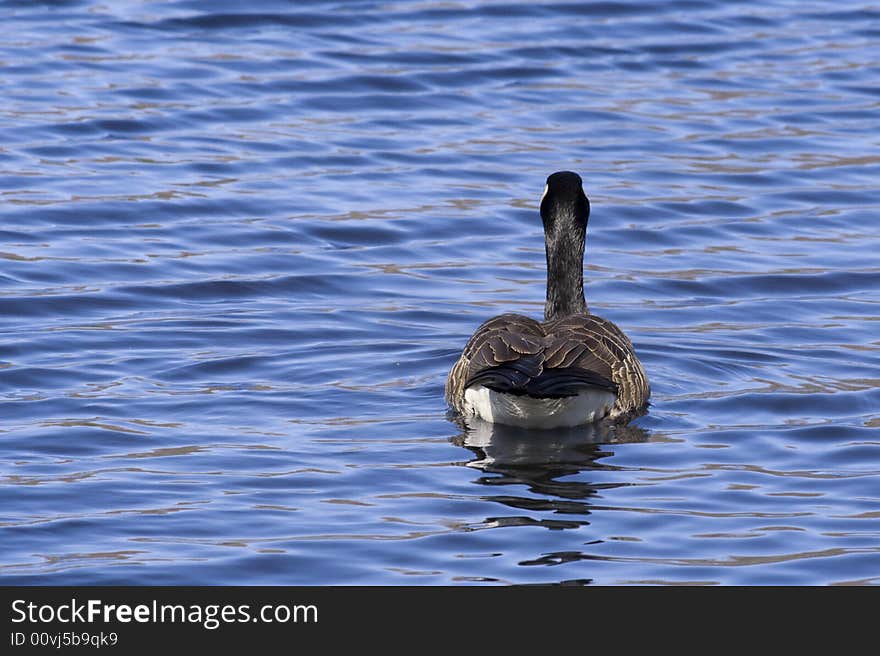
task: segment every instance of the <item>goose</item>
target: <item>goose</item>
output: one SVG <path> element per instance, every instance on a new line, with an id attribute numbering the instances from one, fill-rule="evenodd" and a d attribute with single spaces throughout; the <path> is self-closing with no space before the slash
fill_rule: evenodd
<path id="1" fill-rule="evenodd" d="M 622 423 L 642 413 L 647 406 L 650 390 L 647 377 L 630 340 L 616 324 L 589 312 L 583 292 L 583 258 L 590 207 L 580 175 L 570 171 L 559 171 L 548 176 L 540 205 L 540 213 L 544 228 L 547 270 L 546 300 L 543 323 L 522 315 L 509 313 L 491 318 L 478 327 L 449 373 L 445 388 L 446 401 L 463 418 L 476 417 L 486 422 L 536 429 L 572 427 L 605 420 Z"/>

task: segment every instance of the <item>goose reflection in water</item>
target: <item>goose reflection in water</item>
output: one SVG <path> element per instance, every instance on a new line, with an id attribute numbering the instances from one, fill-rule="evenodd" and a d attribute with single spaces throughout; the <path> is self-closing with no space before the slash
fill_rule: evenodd
<path id="1" fill-rule="evenodd" d="M 598 461 L 614 454 L 612 450 L 614 443 L 644 442 L 650 440 L 650 434 L 638 426 L 596 424 L 556 430 L 533 430 L 488 423 L 471 417 L 466 424 L 459 424 L 465 430 L 451 440 L 457 445 L 469 449 L 477 457 L 465 464 L 486 473 L 475 481 L 485 486 L 525 486 L 536 496 L 506 495 L 490 495 L 482 498 L 519 510 L 551 512 L 557 515 L 568 515 L 572 518 L 537 519 L 527 516 L 493 517 L 486 520 L 499 526 L 538 525 L 553 529 L 576 528 L 590 523 L 584 519 L 573 518 L 590 514 L 590 499 L 603 490 L 624 486 L 627 482 L 601 483 L 573 479 L 573 475 L 588 471 L 615 469 Z"/>

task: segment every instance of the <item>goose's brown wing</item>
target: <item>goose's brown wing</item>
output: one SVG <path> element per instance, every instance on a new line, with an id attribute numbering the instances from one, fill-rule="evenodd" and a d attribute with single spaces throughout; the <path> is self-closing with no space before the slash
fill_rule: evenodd
<path id="1" fill-rule="evenodd" d="M 611 413 L 614 418 L 630 415 L 644 406 L 649 394 L 647 379 L 629 341 L 615 324 L 591 314 L 579 314 L 543 324 L 521 315 L 505 314 L 491 319 L 480 326 L 468 342 L 461 356 L 450 372 L 446 385 L 446 397 L 451 406 L 461 413 L 464 408 L 464 390 L 471 385 L 482 385 L 496 391 L 540 397 L 559 397 L 572 396 L 585 387 L 599 388 L 614 392 L 619 396 Z"/>
<path id="2" fill-rule="evenodd" d="M 543 331 L 540 324 L 531 318 L 515 314 L 503 314 L 486 321 L 475 332 L 466 345 L 461 356 L 451 370 L 446 383 L 446 398 L 451 406 L 461 412 L 464 399 L 464 391 L 468 383 L 477 375 L 503 367 L 512 385 L 521 379 L 526 380 L 539 375 L 542 370 Z"/>
<path id="3" fill-rule="evenodd" d="M 592 371 L 613 381 L 618 386 L 618 399 L 612 411 L 612 417 L 630 415 L 642 409 L 646 404 L 650 394 L 650 388 L 643 368 L 635 353 L 632 343 L 615 323 L 592 314 L 576 314 L 542 325 L 551 343 L 545 352 L 548 367 L 571 367 Z"/>

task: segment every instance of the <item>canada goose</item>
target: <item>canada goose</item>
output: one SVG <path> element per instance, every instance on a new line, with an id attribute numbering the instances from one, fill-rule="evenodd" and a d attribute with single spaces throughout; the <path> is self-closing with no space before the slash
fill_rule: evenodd
<path id="1" fill-rule="evenodd" d="M 590 209 L 580 175 L 562 170 L 549 176 L 540 205 L 540 212 L 544 228 L 547 266 L 546 304 L 543 323 L 518 314 L 504 314 L 488 320 L 476 330 L 448 375 L 445 391 L 448 403 L 464 417 L 476 416 L 488 422 L 531 428 L 552 428 L 585 424 L 605 418 L 621 422 L 635 416 L 646 407 L 650 391 L 648 380 L 629 339 L 616 325 L 589 312 L 583 294 L 583 260 L 586 230 Z"/>

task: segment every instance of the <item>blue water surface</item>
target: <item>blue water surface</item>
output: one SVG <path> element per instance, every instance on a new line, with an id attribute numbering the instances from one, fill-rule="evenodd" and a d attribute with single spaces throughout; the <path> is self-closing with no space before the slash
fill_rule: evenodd
<path id="1" fill-rule="evenodd" d="M 880 10 L 865 2 L 681 0 L 499 2 L 70 1 L 0 4 L 0 584 L 439 584 L 584 583 L 791 584 L 880 583 L 880 64 Z M 541 315 L 546 274 L 538 202 L 547 174 L 562 168 L 579 171 L 592 202 L 585 271 L 587 302 L 629 334 L 653 384 L 651 411 L 625 428 L 585 428 L 542 436 L 486 426 L 465 429 L 448 416 L 442 390 L 447 372 L 476 325 L 503 310 Z"/>

